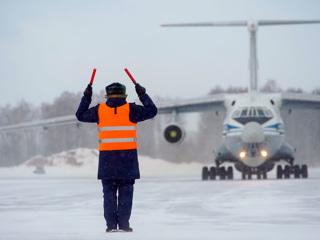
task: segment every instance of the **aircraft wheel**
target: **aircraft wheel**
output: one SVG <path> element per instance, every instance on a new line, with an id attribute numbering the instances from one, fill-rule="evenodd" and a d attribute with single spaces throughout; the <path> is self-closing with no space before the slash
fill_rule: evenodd
<path id="1" fill-rule="evenodd" d="M 258 170 L 257 174 L 257 178 L 259 179 L 263 178 L 261 179 L 266 179 L 267 177 L 267 172 L 265 168 L 262 168 Z"/>
<path id="2" fill-rule="evenodd" d="M 262 175 L 263 179 L 267 179 L 267 171 L 264 167 L 262 170 Z"/>
<path id="3" fill-rule="evenodd" d="M 252 173 L 250 168 L 244 168 L 246 169 L 242 169 L 242 178 L 244 181 L 247 177 L 247 179 L 252 179 Z"/>
<path id="4" fill-rule="evenodd" d="M 289 179 L 290 177 L 290 166 L 288 165 L 286 165 L 284 169 L 284 177 L 285 179 Z"/>
<path id="5" fill-rule="evenodd" d="M 283 166 L 279 165 L 277 167 L 277 179 L 282 179 L 283 171 L 282 172 L 282 167 Z"/>
<path id="6" fill-rule="evenodd" d="M 251 181 L 252 177 L 252 173 L 250 168 L 249 167 L 247 174 L 248 172 L 248 179 L 250 179 Z"/>
<path id="7" fill-rule="evenodd" d="M 293 169 L 294 177 L 295 178 L 300 178 L 300 172 L 301 174 L 300 166 L 298 165 L 294 165 Z"/>
<path id="8" fill-rule="evenodd" d="M 308 169 L 306 164 L 303 164 L 301 167 L 301 172 L 302 178 L 308 178 Z"/>
<path id="9" fill-rule="evenodd" d="M 220 180 L 225 180 L 226 178 L 226 171 L 225 167 L 221 167 L 220 166 L 219 171 Z"/>
<path id="10" fill-rule="evenodd" d="M 257 179 L 261 179 L 261 175 L 262 175 L 260 171 L 258 171 L 257 175 Z"/>
<path id="11" fill-rule="evenodd" d="M 210 173 L 208 169 L 208 167 L 203 167 L 202 170 L 202 180 L 208 180 Z"/>
<path id="12" fill-rule="evenodd" d="M 227 170 L 227 178 L 230 180 L 234 179 L 233 178 L 233 169 L 230 165 Z"/>
<path id="13" fill-rule="evenodd" d="M 211 180 L 215 180 L 216 178 L 216 168 L 215 167 L 211 167 L 210 170 L 210 178 Z"/>
<path id="14" fill-rule="evenodd" d="M 244 169 L 246 168 L 242 169 L 242 180 L 246 180 L 246 176 L 248 172 L 248 169 Z"/>

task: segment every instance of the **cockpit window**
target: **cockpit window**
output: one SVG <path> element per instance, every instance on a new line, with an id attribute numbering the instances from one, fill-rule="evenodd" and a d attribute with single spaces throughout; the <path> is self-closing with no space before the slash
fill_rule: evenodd
<path id="1" fill-rule="evenodd" d="M 262 109 L 260 108 L 257 109 L 258 113 L 258 116 L 263 117 L 264 115 L 264 113 Z"/>
<path id="2" fill-rule="evenodd" d="M 246 117 L 247 115 L 247 108 L 243 108 L 241 115 L 241 117 Z"/>
<path id="3" fill-rule="evenodd" d="M 260 123 L 260 125 L 274 117 L 270 109 L 268 109 L 265 107 L 259 107 L 253 106 L 251 107 L 243 107 L 236 110 L 235 111 L 232 116 L 232 118 L 241 123 L 244 124 L 251 121 L 255 121 Z"/>

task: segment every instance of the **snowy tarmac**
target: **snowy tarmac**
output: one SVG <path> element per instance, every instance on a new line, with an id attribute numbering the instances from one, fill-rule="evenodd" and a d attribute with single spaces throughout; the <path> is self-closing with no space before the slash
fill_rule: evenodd
<path id="1" fill-rule="evenodd" d="M 235 175 L 236 180 L 226 181 L 200 181 L 201 169 L 201 164 L 174 164 L 146 158 L 140 158 L 142 179 L 136 181 L 131 225 L 134 229 L 134 233 L 105 233 L 105 223 L 103 218 L 102 189 L 100 181 L 96 180 L 96 156 L 88 157 L 89 150 L 79 150 L 91 164 L 87 163 L 80 168 L 70 167 L 62 165 L 46 169 L 46 175 L 36 175 L 32 173 L 33 168 L 24 166 L 11 169 L 0 169 L 0 240 L 99 240 L 103 239 L 140 240 L 196 240 L 203 239 L 232 240 L 302 240 L 320 240 L 320 169 L 309 169 L 309 179 L 292 180 L 275 180 L 275 171 L 271 172 L 268 180 L 250 180 L 242 181 L 239 173 Z M 60 155 L 59 159 L 67 153 Z"/>

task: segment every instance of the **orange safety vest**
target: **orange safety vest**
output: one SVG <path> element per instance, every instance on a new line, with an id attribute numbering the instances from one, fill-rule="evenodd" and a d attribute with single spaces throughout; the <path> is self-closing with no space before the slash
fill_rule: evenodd
<path id="1" fill-rule="evenodd" d="M 115 112 L 115 108 L 111 108 L 106 105 L 106 102 L 99 105 L 98 113 L 99 117 L 98 132 L 99 130 L 99 151 L 120 150 L 137 149 L 137 141 L 136 134 L 137 124 L 130 121 L 129 116 L 130 108 L 128 103 L 122 106 L 116 108 L 116 114 Z"/>

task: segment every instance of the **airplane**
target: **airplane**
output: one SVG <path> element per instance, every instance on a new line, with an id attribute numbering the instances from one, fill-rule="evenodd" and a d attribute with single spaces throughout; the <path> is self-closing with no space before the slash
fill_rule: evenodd
<path id="1" fill-rule="evenodd" d="M 294 150 L 289 144 L 284 141 L 284 124 L 280 115 L 280 109 L 287 109 L 290 113 L 292 109 L 300 108 L 313 109 L 320 109 L 320 95 L 284 93 L 260 93 L 258 87 L 256 35 L 259 26 L 287 24 L 299 24 L 320 23 L 320 20 L 306 21 L 266 21 L 245 21 L 175 24 L 165 24 L 160 26 L 165 27 L 176 27 L 247 26 L 250 37 L 250 79 L 248 92 L 243 94 L 225 94 L 213 95 L 206 98 L 193 100 L 183 101 L 176 103 L 158 107 L 158 113 L 172 113 L 172 122 L 165 129 L 164 134 L 165 138 L 169 143 L 178 144 L 182 142 L 184 138 L 184 130 L 176 121 L 178 113 L 182 113 L 208 110 L 215 111 L 226 111 L 226 117 L 224 121 L 222 130 L 223 144 L 216 153 L 215 160 L 215 166 L 209 167 L 205 166 L 202 170 L 202 180 L 214 180 L 219 176 L 220 179 L 233 179 L 233 166 L 226 167 L 221 165 L 228 162 L 233 163 L 236 170 L 240 171 L 243 179 L 252 179 L 252 175 L 257 175 L 258 179 L 267 179 L 267 172 L 271 171 L 275 166 L 276 162 L 285 161 L 286 165 L 282 168 L 281 164 L 277 166 L 277 179 L 288 178 L 292 175 L 296 178 L 308 178 L 308 169 L 306 163 L 300 166 L 294 163 Z"/>
<path id="2" fill-rule="evenodd" d="M 267 179 L 267 173 L 273 169 L 277 162 L 284 161 L 286 166 L 277 165 L 277 179 L 288 178 L 292 175 L 296 178 L 308 178 L 308 168 L 306 164 L 300 165 L 294 164 L 294 150 L 289 144 L 284 141 L 284 124 L 280 115 L 280 109 L 285 109 L 290 113 L 292 109 L 303 108 L 316 109 L 320 109 L 320 95 L 285 93 L 263 93 L 259 92 L 258 83 L 256 47 L 256 34 L 259 26 L 285 24 L 297 24 L 320 23 L 320 19 L 312 21 L 247 21 L 225 22 L 205 23 L 183 24 L 168 24 L 160 26 L 167 27 L 210 26 L 247 26 L 250 36 L 250 79 L 248 92 L 240 94 L 221 94 L 211 95 L 203 98 L 183 100 L 158 106 L 158 114 L 171 114 L 171 122 L 164 128 L 164 138 L 171 144 L 177 145 L 184 141 L 185 132 L 182 126 L 178 122 L 178 115 L 182 113 L 208 111 L 226 111 L 226 117 L 223 124 L 222 129 L 223 144 L 216 153 L 215 160 L 215 166 L 208 167 L 204 166 L 202 169 L 202 180 L 214 180 L 219 177 L 221 180 L 228 179 L 233 179 L 234 175 L 232 166 L 225 167 L 223 163 L 231 163 L 242 175 L 242 179 L 252 179 L 252 175 L 256 175 L 258 179 Z M 25 123 L 0 127 L 0 132 L 8 132 L 41 126 L 45 129 L 53 125 L 79 123 L 74 115 L 69 115 L 35 122 Z"/>

